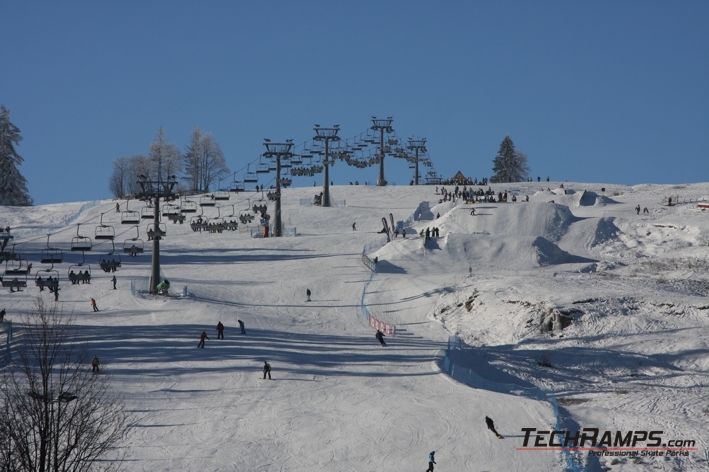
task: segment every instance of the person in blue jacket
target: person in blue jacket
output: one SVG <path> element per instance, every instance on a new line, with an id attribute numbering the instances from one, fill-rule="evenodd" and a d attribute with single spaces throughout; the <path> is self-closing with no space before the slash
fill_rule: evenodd
<path id="1" fill-rule="evenodd" d="M 434 464 L 436 464 L 435 459 L 435 451 L 432 451 L 429 455 L 429 466 L 426 472 L 433 472 L 434 470 Z"/>

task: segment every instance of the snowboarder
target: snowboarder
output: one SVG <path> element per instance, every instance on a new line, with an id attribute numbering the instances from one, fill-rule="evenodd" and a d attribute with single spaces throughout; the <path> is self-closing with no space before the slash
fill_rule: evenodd
<path id="1" fill-rule="evenodd" d="M 310 289 L 306 289 L 307 300 L 305 301 L 310 302 L 311 300 L 311 293 Z"/>
<path id="2" fill-rule="evenodd" d="M 433 472 L 434 470 L 434 464 L 436 464 L 435 459 L 435 451 L 432 451 L 429 455 L 429 464 L 428 468 L 426 472 Z"/>
<path id="3" fill-rule="evenodd" d="M 246 334 L 245 328 L 244 324 L 242 320 L 238 319 L 237 321 L 240 327 L 241 333 L 242 334 Z"/>
<path id="4" fill-rule="evenodd" d="M 476 215 L 475 214 L 475 210 L 476 209 L 472 208 L 470 214 L 472 216 Z"/>
<path id="5" fill-rule="evenodd" d="M 377 330 L 377 332 L 375 335 L 376 339 L 380 342 L 381 346 L 386 347 L 386 343 L 383 338 L 384 336 L 384 335 L 381 331 Z"/>
<path id="6" fill-rule="evenodd" d="M 263 379 L 266 379 L 266 375 L 268 375 L 269 380 L 271 380 L 271 366 L 265 360 L 263 370 Z"/>
<path id="7" fill-rule="evenodd" d="M 95 354 L 94 356 L 91 363 L 92 367 L 92 372 L 95 373 L 99 373 L 99 360 L 97 356 Z"/>
<path id="8" fill-rule="evenodd" d="M 112 279 L 113 287 L 114 290 L 118 289 L 116 287 L 117 280 L 115 276 L 115 274 Z"/>
<path id="9" fill-rule="evenodd" d="M 216 329 L 218 333 L 218 339 L 224 339 L 224 335 L 223 333 L 224 329 L 224 325 L 219 321 L 216 327 Z"/>
<path id="10" fill-rule="evenodd" d="M 495 429 L 493 420 L 487 416 L 486 415 L 485 420 L 485 421 L 489 430 L 490 430 L 495 434 L 498 439 L 502 439 L 502 437 Z"/>
<path id="11" fill-rule="evenodd" d="M 352 228 L 353 231 L 356 231 L 356 223 L 357 222 L 353 223 Z"/>
<path id="12" fill-rule="evenodd" d="M 208 335 L 207 337 L 206 331 L 203 331 L 200 336 L 200 342 L 199 342 L 197 347 L 200 348 L 204 348 L 205 340 L 205 339 L 209 340 Z"/>
<path id="13" fill-rule="evenodd" d="M 91 298 L 91 305 L 93 309 L 94 312 L 98 312 L 100 310 L 97 307 L 97 305 L 95 299 Z"/>

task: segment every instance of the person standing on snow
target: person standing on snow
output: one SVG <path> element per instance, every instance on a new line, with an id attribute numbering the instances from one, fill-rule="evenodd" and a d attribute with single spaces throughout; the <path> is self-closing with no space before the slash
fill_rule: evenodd
<path id="1" fill-rule="evenodd" d="M 115 276 L 115 274 L 112 279 L 113 287 L 114 290 L 116 290 L 116 284 L 117 280 Z"/>
<path id="2" fill-rule="evenodd" d="M 489 430 L 490 430 L 495 434 L 498 439 L 501 439 L 502 437 L 495 429 L 493 420 L 487 416 L 486 415 L 485 420 L 485 421 Z"/>
<path id="3" fill-rule="evenodd" d="M 310 289 L 306 289 L 307 300 L 305 301 L 310 302 L 311 300 L 311 293 Z"/>
<path id="4" fill-rule="evenodd" d="M 224 335 L 223 333 L 224 329 L 224 325 L 219 321 L 216 327 L 216 329 L 218 333 L 218 339 L 224 339 Z"/>
<path id="5" fill-rule="evenodd" d="M 356 223 L 357 222 L 353 223 L 352 228 L 353 231 L 356 231 Z"/>
<path id="6" fill-rule="evenodd" d="M 639 215 L 641 210 L 641 208 L 639 204 L 638 204 L 635 209 L 636 210 L 636 214 Z"/>
<path id="7" fill-rule="evenodd" d="M 270 364 L 265 361 L 264 363 L 263 372 L 263 379 L 266 379 L 266 375 L 268 375 L 269 380 L 271 380 L 271 368 Z"/>
<path id="8" fill-rule="evenodd" d="M 434 464 L 436 464 L 435 459 L 435 451 L 432 451 L 429 455 L 429 464 L 428 468 L 426 472 L 433 472 L 434 470 Z"/>
<path id="9" fill-rule="evenodd" d="M 97 307 L 95 299 L 91 298 L 90 302 L 94 312 L 98 312 L 100 310 Z"/>
<path id="10" fill-rule="evenodd" d="M 207 337 L 206 331 L 203 331 L 200 336 L 200 341 L 198 344 L 197 348 L 204 348 L 205 343 L 205 339 L 209 340 L 208 335 Z"/>
<path id="11" fill-rule="evenodd" d="M 100 365 L 98 357 L 95 354 L 94 356 L 91 363 L 92 367 L 92 372 L 95 373 L 99 373 L 99 365 Z"/>
<path id="12" fill-rule="evenodd" d="M 381 331 L 377 330 L 377 332 L 375 335 L 376 339 L 380 342 L 381 346 L 386 347 L 386 343 L 383 338 L 384 336 L 384 335 Z"/>
<path id="13" fill-rule="evenodd" d="M 246 334 L 245 328 L 244 324 L 242 320 L 238 319 L 237 321 L 239 325 L 241 330 L 241 334 Z"/>

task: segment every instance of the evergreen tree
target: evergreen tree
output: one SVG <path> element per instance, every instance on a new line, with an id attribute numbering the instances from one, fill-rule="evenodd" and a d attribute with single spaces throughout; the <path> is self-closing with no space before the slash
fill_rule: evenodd
<path id="1" fill-rule="evenodd" d="M 15 145 L 19 145 L 23 138 L 21 137 L 19 128 L 10 121 L 8 109 L 3 105 L 0 106 L 0 205 L 7 206 L 31 206 L 33 202 L 27 189 L 27 182 L 16 167 L 23 163 L 23 158 L 19 155 L 15 149 Z"/>
<path id="2" fill-rule="evenodd" d="M 497 183 L 519 182 L 526 180 L 529 172 L 529 168 L 527 164 L 527 157 L 524 153 L 517 151 L 511 138 L 507 135 L 502 142 L 497 155 L 493 161 L 493 175 L 490 182 Z"/>

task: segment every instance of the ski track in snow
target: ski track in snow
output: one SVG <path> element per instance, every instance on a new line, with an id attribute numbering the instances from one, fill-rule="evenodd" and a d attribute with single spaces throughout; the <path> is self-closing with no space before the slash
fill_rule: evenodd
<path id="1" fill-rule="evenodd" d="M 115 292 L 93 253 L 85 256 L 94 269 L 91 285 L 62 285 L 60 307 L 75 318 L 80 338 L 88 340 L 133 416 L 125 466 L 126 470 L 303 471 L 424 471 L 429 451 L 436 450 L 437 470 L 561 471 L 566 468 L 560 452 L 520 452 L 522 427 L 550 428 L 556 420 L 548 403 L 467 387 L 439 371 L 449 334 L 458 334 L 472 347 L 459 353 L 480 375 L 491 380 L 545 388 L 575 402 L 560 403 L 565 421 L 608 430 L 661 429 L 667 438 L 695 439 L 700 450 L 686 458 L 656 458 L 588 461 L 589 470 L 706 470 L 709 438 L 706 433 L 709 330 L 707 326 L 709 285 L 706 274 L 709 215 L 688 203 L 666 208 L 658 204 L 668 193 L 698 199 L 709 195 L 709 184 L 631 187 L 608 185 L 606 195 L 580 201 L 574 194 L 547 192 L 539 184 L 494 185 L 530 197 L 530 203 L 477 204 L 477 216 L 470 216 L 468 204 L 439 203 L 432 187 L 332 187 L 332 198 L 348 200 L 345 208 L 302 207 L 297 202 L 313 193 L 311 187 L 284 190 L 283 218 L 300 236 L 252 240 L 245 232 L 193 233 L 188 225 L 167 224 L 167 238 L 161 243 L 161 269 L 178 293 L 186 285 L 190 296 L 182 299 L 130 295 L 130 279 L 144 279 L 150 271 L 150 248 L 136 259 L 124 258 Z M 115 204 L 111 201 L 52 205 L 23 209 L 0 207 L 0 221 L 17 229 L 17 250 L 39 267 L 38 256 L 47 241 L 39 236 L 69 223 L 81 223 L 80 232 L 91 234 L 100 214 Z M 363 245 L 380 240 L 381 218 L 393 211 L 395 221 L 406 220 L 424 201 L 440 219 L 414 222 L 414 231 L 438 226 L 442 237 L 427 243 L 411 235 L 376 250 L 380 269 L 367 288 L 364 299 L 374 317 L 397 325 L 398 335 L 381 348 L 357 312 L 370 271 L 359 262 Z M 538 332 L 542 315 L 552 308 L 569 311 L 574 320 L 561 337 Z M 0 304 L 13 316 L 31 309 L 38 293 L 33 286 L 20 294 L 2 292 Z M 63 249 L 71 265 L 81 258 L 67 249 L 77 227 L 71 226 L 49 240 Z M 119 224 L 120 214 L 108 212 L 103 221 L 116 227 L 116 249 L 136 232 Z M 545 237 L 549 264 L 540 268 L 530 243 L 538 237 Z M 485 428 L 484 415 L 491 415 L 505 439 L 499 441 Z M 262 380 L 263 360 L 271 362 L 273 380 Z M 220 319 L 226 326 L 225 340 L 217 340 L 215 326 Z M 210 336 L 205 349 L 195 349 L 202 329 Z M 541 368 L 536 362 L 544 352 L 555 367 Z M 635 204 L 651 207 L 650 215 L 635 216 Z M 600 184 L 566 184 L 567 189 L 601 188 Z M 106 254 L 111 244 L 95 243 L 95 253 Z M 238 334 L 237 317 L 245 321 L 247 335 Z M 102 312 L 91 313 L 89 298 L 95 298 Z M 306 287 L 313 291 L 312 302 L 305 302 Z M 68 264 L 58 269 L 64 282 Z M 470 312 L 463 305 L 475 295 Z"/>

